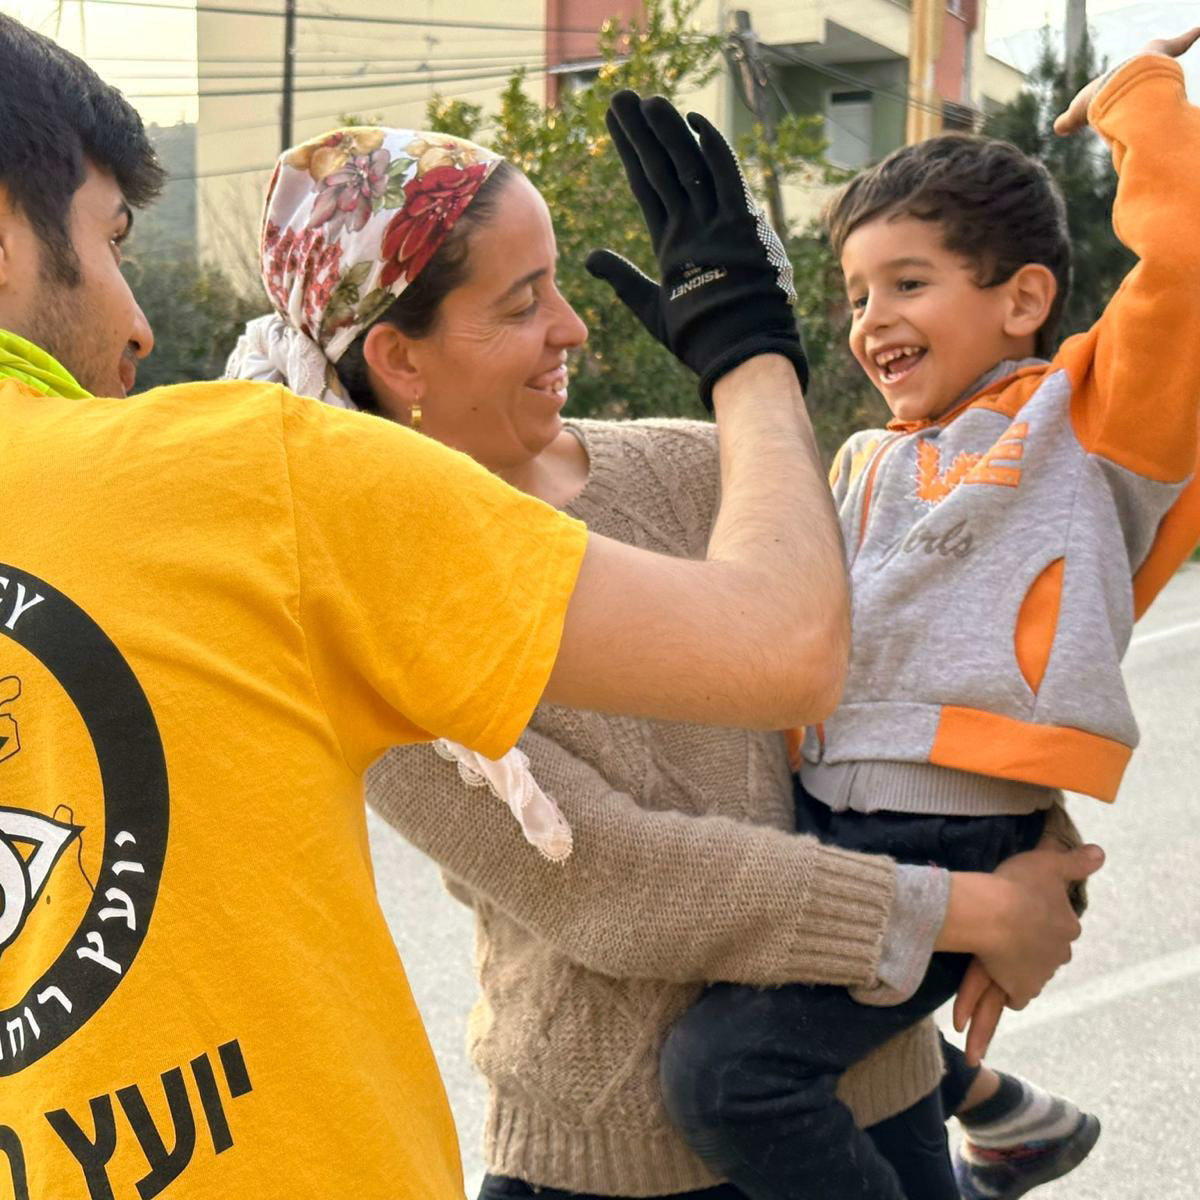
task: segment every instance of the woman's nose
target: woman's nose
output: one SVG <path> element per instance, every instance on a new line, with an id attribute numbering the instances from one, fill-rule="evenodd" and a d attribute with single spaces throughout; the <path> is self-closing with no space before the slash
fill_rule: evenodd
<path id="1" fill-rule="evenodd" d="M 588 329 L 586 325 L 566 299 L 559 294 L 559 309 L 550 333 L 553 344 L 569 348 L 581 346 L 587 341 Z"/>

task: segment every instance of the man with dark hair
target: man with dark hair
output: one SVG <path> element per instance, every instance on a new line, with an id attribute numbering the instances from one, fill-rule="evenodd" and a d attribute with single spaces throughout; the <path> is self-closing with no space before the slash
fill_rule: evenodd
<path id="1" fill-rule="evenodd" d="M 154 339 L 143 315 L 107 258 L 119 259 L 119 247 L 130 231 L 133 210 L 156 198 L 165 177 L 136 112 L 83 62 L 9 18 L 0 25 L 1 61 L 27 64 L 26 71 L 0 73 L 0 110 L 5 121 L 0 135 L 0 217 L 8 227 L 36 240 L 36 255 L 7 253 L 5 263 L 19 271 L 7 284 L 20 295 L 23 321 L 7 326 L 61 361 L 70 361 L 81 385 L 95 394 L 122 395 L 132 388 L 137 361 L 151 350 Z"/>
<path id="2" fill-rule="evenodd" d="M 738 305 L 759 303 L 774 316 L 784 358 L 761 340 L 744 353 L 712 323 L 713 394 L 723 441 L 725 503 L 708 562 L 668 559 L 607 541 L 411 430 L 250 383 L 192 385 L 125 399 L 153 336 L 118 267 L 133 208 L 151 199 L 163 179 L 135 112 L 76 57 L 0 15 L 0 489 L 5 497 L 0 606 L 0 1191 L 23 1200 L 181 1196 L 462 1199 L 456 1137 L 431 1053 L 373 892 L 360 790 L 362 770 L 389 745 L 443 736 L 496 756 L 512 745 L 540 696 L 593 707 L 775 728 L 829 711 L 844 672 L 847 605 L 839 539 L 792 363 L 799 343 L 776 269 L 743 210 Z M 647 129 L 638 150 L 670 163 Z M 697 154 L 701 171 L 730 166 Z"/>

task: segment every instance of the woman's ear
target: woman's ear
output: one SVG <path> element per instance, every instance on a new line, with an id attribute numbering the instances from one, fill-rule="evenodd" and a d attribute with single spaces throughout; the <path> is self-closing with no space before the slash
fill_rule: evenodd
<path id="1" fill-rule="evenodd" d="M 1019 268 L 1004 285 L 1008 295 L 1008 305 L 1004 327 L 1005 334 L 1014 338 L 1035 337 L 1048 318 L 1058 291 L 1057 279 L 1049 268 L 1039 263 L 1028 263 Z"/>
<path id="2" fill-rule="evenodd" d="M 381 321 L 370 329 L 364 342 L 363 353 L 368 372 L 368 378 L 377 403 L 388 416 L 407 424 L 414 405 L 419 405 L 425 389 L 419 354 L 414 353 L 415 341 L 391 323 Z"/>

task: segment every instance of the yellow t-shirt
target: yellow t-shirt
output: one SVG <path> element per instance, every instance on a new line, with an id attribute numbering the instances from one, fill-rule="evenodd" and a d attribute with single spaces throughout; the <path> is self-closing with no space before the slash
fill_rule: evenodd
<path id="1" fill-rule="evenodd" d="M 55 399 L 0 380 L 0 1091 L 0 1196 L 32 1200 L 199 1198 L 206 1200 L 462 1200 L 457 1141 L 437 1069 L 374 892 L 359 775 L 386 746 L 444 735 L 496 756 L 517 739 L 548 678 L 587 536 L 581 525 L 505 486 L 464 457 L 379 419 L 329 409 L 272 387 L 240 383 L 165 388 L 130 401 Z"/>

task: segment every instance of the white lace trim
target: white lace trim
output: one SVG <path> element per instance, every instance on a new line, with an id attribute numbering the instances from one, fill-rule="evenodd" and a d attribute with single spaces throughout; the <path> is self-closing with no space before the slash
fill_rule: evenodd
<path id="1" fill-rule="evenodd" d="M 490 759 L 460 744 L 444 739 L 433 741 L 433 748 L 443 758 L 456 763 L 460 777 L 470 787 L 486 787 L 509 808 L 520 825 L 525 838 L 547 859 L 562 863 L 572 854 L 573 839 L 570 827 L 555 803 L 541 788 L 533 777 L 527 756 L 516 747 L 499 759 Z"/>

